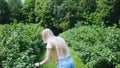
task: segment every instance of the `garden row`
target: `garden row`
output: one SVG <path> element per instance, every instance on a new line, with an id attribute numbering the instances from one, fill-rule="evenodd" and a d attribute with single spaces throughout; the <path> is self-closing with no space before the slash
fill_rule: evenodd
<path id="1" fill-rule="evenodd" d="M 59 35 L 65 39 L 69 47 L 73 48 L 75 52 L 86 66 L 89 68 L 119 68 L 120 66 L 120 29 L 113 27 L 106 28 L 102 27 L 90 26 L 82 26 L 80 27 L 71 29 L 64 32 Z M 40 33 L 43 29 L 39 24 L 24 24 L 20 23 L 18 24 L 13 24 L 7 25 L 9 24 L 1 25 L 0 26 L 0 63 L 0 67 L 3 68 L 24 68 L 34 68 L 34 63 L 38 61 L 41 61 L 44 53 L 45 47 L 42 41 Z M 75 60 L 77 60 L 77 58 L 74 58 L 75 64 L 78 63 L 80 62 Z M 72 53 L 72 56 L 75 57 L 74 55 L 76 54 Z M 48 67 L 50 64 L 47 65 L 47 66 Z"/>
<path id="2" fill-rule="evenodd" d="M 113 27 L 106 28 L 102 27 L 90 26 L 82 26 L 78 28 L 74 28 L 70 30 L 66 31 L 59 35 L 61 36 L 67 41 L 68 45 L 74 49 L 76 53 L 82 60 L 87 66 L 89 68 L 120 68 L 120 29 Z"/>
<path id="3" fill-rule="evenodd" d="M 20 23 L 18 24 L 13 24 L 7 25 L 9 24 L 1 25 L 0 26 L 0 67 L 3 68 L 32 68 L 30 67 L 34 68 L 34 65 L 35 61 L 37 62 L 43 53 L 44 46 L 40 45 L 42 44 L 42 40 L 40 35 L 40 31 L 44 28 L 40 27 L 40 25 L 36 24 L 24 24 Z"/>

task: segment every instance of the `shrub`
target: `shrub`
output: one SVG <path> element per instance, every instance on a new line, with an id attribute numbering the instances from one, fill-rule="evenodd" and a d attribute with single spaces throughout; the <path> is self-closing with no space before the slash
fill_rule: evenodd
<path id="1" fill-rule="evenodd" d="M 42 50 L 44 47 L 40 44 L 42 44 L 41 35 L 40 37 L 40 32 L 43 28 L 37 24 L 24 24 L 20 23 L 18 24 L 13 24 L 7 25 L 9 24 L 1 25 L 0 26 L 0 32 L 1 30 L 0 35 L 0 64 L 1 68 L 34 68 L 34 64 L 36 60 L 37 61 L 41 59 L 38 59 L 39 56 L 40 58 L 42 54 Z"/>
<path id="2" fill-rule="evenodd" d="M 69 46 L 73 48 L 77 54 L 87 66 L 89 68 L 101 68 L 102 65 L 102 68 L 105 68 L 106 66 L 110 67 L 109 66 L 112 68 L 115 68 L 116 65 L 116 68 L 119 67 L 120 59 L 119 61 L 120 57 L 120 37 L 119 39 L 120 35 L 120 29 L 115 28 L 113 27 L 105 28 L 101 27 L 89 26 L 82 26 L 78 28 L 74 28 L 65 32 L 59 35 L 61 36 L 65 39 Z"/>

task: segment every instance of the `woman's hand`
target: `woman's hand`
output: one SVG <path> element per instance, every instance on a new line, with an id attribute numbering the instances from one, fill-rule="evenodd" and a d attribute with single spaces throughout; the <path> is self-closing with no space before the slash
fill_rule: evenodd
<path id="1" fill-rule="evenodd" d="M 35 63 L 35 66 L 38 67 L 40 66 L 40 63 Z"/>

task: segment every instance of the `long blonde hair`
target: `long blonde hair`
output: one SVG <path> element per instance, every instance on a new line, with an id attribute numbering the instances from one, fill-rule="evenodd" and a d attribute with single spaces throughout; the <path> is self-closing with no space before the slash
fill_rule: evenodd
<path id="1" fill-rule="evenodd" d="M 50 43 L 52 47 L 51 51 L 52 49 L 52 58 L 54 63 L 56 63 L 58 58 L 57 55 L 56 47 L 57 45 L 58 49 L 60 56 L 64 57 L 64 59 L 66 59 L 67 45 L 65 41 L 63 41 L 65 40 L 60 37 L 56 37 L 50 29 L 44 29 L 42 32 L 42 38 L 44 42 L 49 43 Z"/>

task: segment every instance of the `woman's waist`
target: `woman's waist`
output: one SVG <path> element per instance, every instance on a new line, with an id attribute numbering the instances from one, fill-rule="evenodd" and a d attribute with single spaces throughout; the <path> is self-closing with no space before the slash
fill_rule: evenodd
<path id="1" fill-rule="evenodd" d="M 73 61 L 72 57 L 70 56 L 68 56 L 65 58 L 58 59 L 58 63 L 61 62 L 68 62 Z"/>

